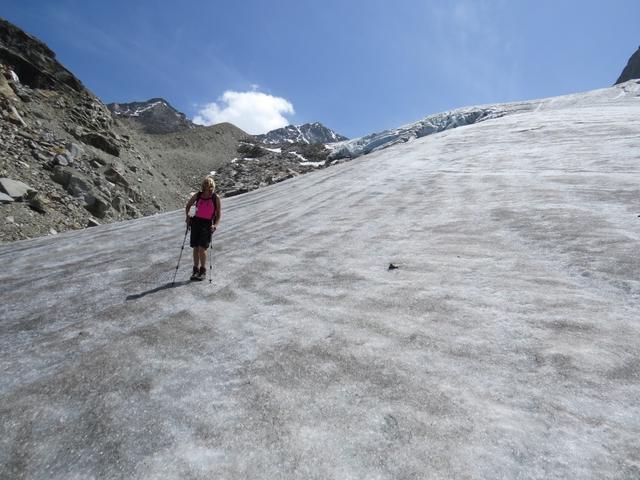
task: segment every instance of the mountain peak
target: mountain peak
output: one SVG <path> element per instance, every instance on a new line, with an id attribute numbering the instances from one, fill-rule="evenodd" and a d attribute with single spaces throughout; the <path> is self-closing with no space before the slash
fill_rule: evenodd
<path id="1" fill-rule="evenodd" d="M 273 130 L 265 134 L 254 136 L 260 141 L 267 144 L 294 143 L 319 144 L 332 143 L 347 140 L 347 138 L 326 127 L 321 122 L 314 122 L 300 125 L 291 125 Z"/>
<path id="2" fill-rule="evenodd" d="M 640 46 L 630 58 L 626 66 L 623 70 L 621 74 L 615 84 L 620 84 L 632 79 L 640 78 Z"/>
<path id="3" fill-rule="evenodd" d="M 145 101 L 140 101 L 125 103 L 111 103 L 107 105 L 112 114 L 120 118 L 126 118 L 138 128 L 142 129 L 145 133 L 158 134 L 170 133 L 193 128 L 195 125 L 188 119 L 184 113 L 178 111 L 167 101 L 159 96 Z"/>

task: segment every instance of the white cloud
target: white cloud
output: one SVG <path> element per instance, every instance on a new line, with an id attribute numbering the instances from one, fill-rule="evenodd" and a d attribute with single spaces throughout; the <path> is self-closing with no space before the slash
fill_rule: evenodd
<path id="1" fill-rule="evenodd" d="M 293 106 L 288 100 L 256 91 L 239 92 L 227 91 L 217 101 L 207 104 L 201 108 L 194 118 L 192 122 L 203 125 L 210 125 L 223 122 L 229 122 L 251 134 L 265 133 L 271 130 L 283 127 L 291 123 L 284 115 L 290 115 L 295 113 Z"/>

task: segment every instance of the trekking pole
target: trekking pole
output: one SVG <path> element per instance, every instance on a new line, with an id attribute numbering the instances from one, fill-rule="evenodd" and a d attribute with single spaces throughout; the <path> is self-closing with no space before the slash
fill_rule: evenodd
<path id="1" fill-rule="evenodd" d="M 172 283 L 172 286 L 176 285 L 175 284 L 175 279 L 177 275 L 181 258 L 184 250 L 184 248 L 186 241 L 187 234 L 189 230 L 189 226 L 187 225 L 184 238 L 179 257 L 177 266 L 176 267 Z"/>
<path id="2" fill-rule="evenodd" d="M 209 250 L 210 248 L 209 255 L 210 264 L 209 267 L 209 282 L 211 285 L 212 281 L 212 244 L 213 242 L 211 240 Z"/>

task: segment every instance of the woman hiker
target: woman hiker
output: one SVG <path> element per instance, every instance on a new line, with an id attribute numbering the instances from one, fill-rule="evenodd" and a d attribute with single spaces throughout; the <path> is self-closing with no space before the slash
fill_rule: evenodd
<path id="1" fill-rule="evenodd" d="M 210 177 L 206 177 L 202 183 L 200 191 L 193 195 L 187 203 L 186 208 L 186 221 L 191 230 L 190 245 L 193 249 L 193 272 L 190 280 L 202 280 L 206 278 L 206 272 L 207 250 L 211 242 L 212 233 L 216 230 L 219 224 L 221 215 L 221 204 L 219 196 L 214 192 L 215 188 L 214 180 Z M 195 203 L 196 207 L 195 216 L 190 217 L 189 213 L 191 208 Z"/>

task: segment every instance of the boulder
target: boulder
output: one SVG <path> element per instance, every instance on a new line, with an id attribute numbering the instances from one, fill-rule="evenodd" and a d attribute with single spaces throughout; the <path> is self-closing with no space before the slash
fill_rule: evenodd
<path id="1" fill-rule="evenodd" d="M 55 166 L 51 174 L 51 179 L 55 182 L 61 185 L 66 188 L 66 187 L 72 174 L 68 170 L 68 169 L 63 166 Z"/>
<path id="2" fill-rule="evenodd" d="M 108 201 L 100 196 L 94 192 L 86 194 L 85 199 L 86 202 L 85 207 L 86 209 L 95 216 L 99 218 L 104 218 L 111 207 Z"/>
<path id="3" fill-rule="evenodd" d="M 63 166 L 68 166 L 69 164 L 68 158 L 66 155 L 60 154 L 58 156 L 57 154 L 53 160 L 53 164 L 65 167 Z"/>
<path id="4" fill-rule="evenodd" d="M 5 76 L 0 73 L 0 96 L 1 96 L 13 101 L 19 101 L 14 91 L 11 87 L 8 81 L 6 80 Z"/>
<path id="5" fill-rule="evenodd" d="M 120 185 L 125 187 L 129 187 L 129 183 L 118 168 L 114 166 L 110 166 L 104 173 L 105 178 L 111 182 L 115 184 Z"/>
<path id="6" fill-rule="evenodd" d="M 39 151 L 32 151 L 32 154 L 35 159 L 40 161 L 41 162 L 45 162 L 49 161 L 49 157 L 45 154 Z"/>
<path id="7" fill-rule="evenodd" d="M 46 213 L 46 208 L 50 202 L 44 195 L 31 191 L 25 195 L 25 200 L 30 208 L 42 214 Z"/>
<path id="8" fill-rule="evenodd" d="M 83 154 L 83 150 L 81 146 L 76 143 L 70 142 L 66 146 L 66 150 L 65 155 L 71 164 L 72 162 L 77 159 Z"/>
<path id="9" fill-rule="evenodd" d="M 80 140 L 113 156 L 119 157 L 120 153 L 119 147 L 116 142 L 101 134 L 96 132 L 89 132 L 83 134 L 80 138 Z"/>
<path id="10" fill-rule="evenodd" d="M 0 97 L 8 98 L 9 100 L 13 100 L 14 102 L 18 102 L 18 97 L 13 90 L 6 81 L 4 82 L 3 83 L 4 78 L 1 74 L 0 76 Z"/>
<path id="11" fill-rule="evenodd" d="M 4 193 L 0 192 L 0 203 L 10 203 L 14 202 L 13 198 L 10 196 Z"/>
<path id="12" fill-rule="evenodd" d="M 85 133 L 85 130 L 80 126 L 76 126 L 72 129 L 71 133 L 77 138 L 81 138 Z"/>
<path id="13" fill-rule="evenodd" d="M 83 174 L 72 168 L 58 165 L 59 166 L 55 166 L 51 175 L 52 180 L 61 185 L 72 195 L 75 197 L 84 197 L 87 193 L 91 192 L 91 181 L 84 176 Z"/>
<path id="14" fill-rule="evenodd" d="M 91 183 L 83 176 L 79 175 L 73 175 L 70 179 L 66 189 L 72 196 L 79 197 L 84 197 L 92 191 Z"/>
<path id="15" fill-rule="evenodd" d="M 84 207 L 95 216 L 99 218 L 104 218 L 111 207 L 110 202 L 99 192 L 93 186 L 91 180 L 81 173 L 74 169 L 69 167 L 56 166 L 51 175 L 53 180 L 63 186 L 68 193 L 79 199 L 84 200 Z"/>
<path id="16" fill-rule="evenodd" d="M 26 122 L 23 120 L 19 113 L 14 106 L 10 106 L 9 109 L 9 113 L 7 119 L 13 123 L 20 126 L 25 127 L 27 126 Z"/>
<path id="17" fill-rule="evenodd" d="M 101 166 L 106 166 L 108 162 L 104 159 L 98 156 L 94 156 L 92 159 L 92 162 Z"/>
<path id="18" fill-rule="evenodd" d="M 17 94 L 20 99 L 24 102 L 27 103 L 32 101 L 32 99 L 28 91 L 23 88 L 21 88 L 17 90 Z"/>
<path id="19" fill-rule="evenodd" d="M 131 205 L 127 204 L 126 206 L 125 204 L 125 210 L 128 215 L 135 218 L 139 217 L 140 215 L 139 211 L 134 207 Z"/>
<path id="20" fill-rule="evenodd" d="M 126 193 L 131 202 L 136 203 L 140 202 L 141 198 L 142 198 L 140 193 L 138 193 L 135 189 L 131 188 L 126 188 Z"/>
<path id="21" fill-rule="evenodd" d="M 6 178 L 0 178 L 0 190 L 15 200 L 20 199 L 26 194 L 30 191 L 34 191 L 36 190 L 24 183 L 19 181 Z"/>
<path id="22" fill-rule="evenodd" d="M 125 209 L 126 203 L 124 199 L 120 196 L 116 196 L 112 201 L 111 204 L 114 209 L 119 212 L 121 212 Z"/>

